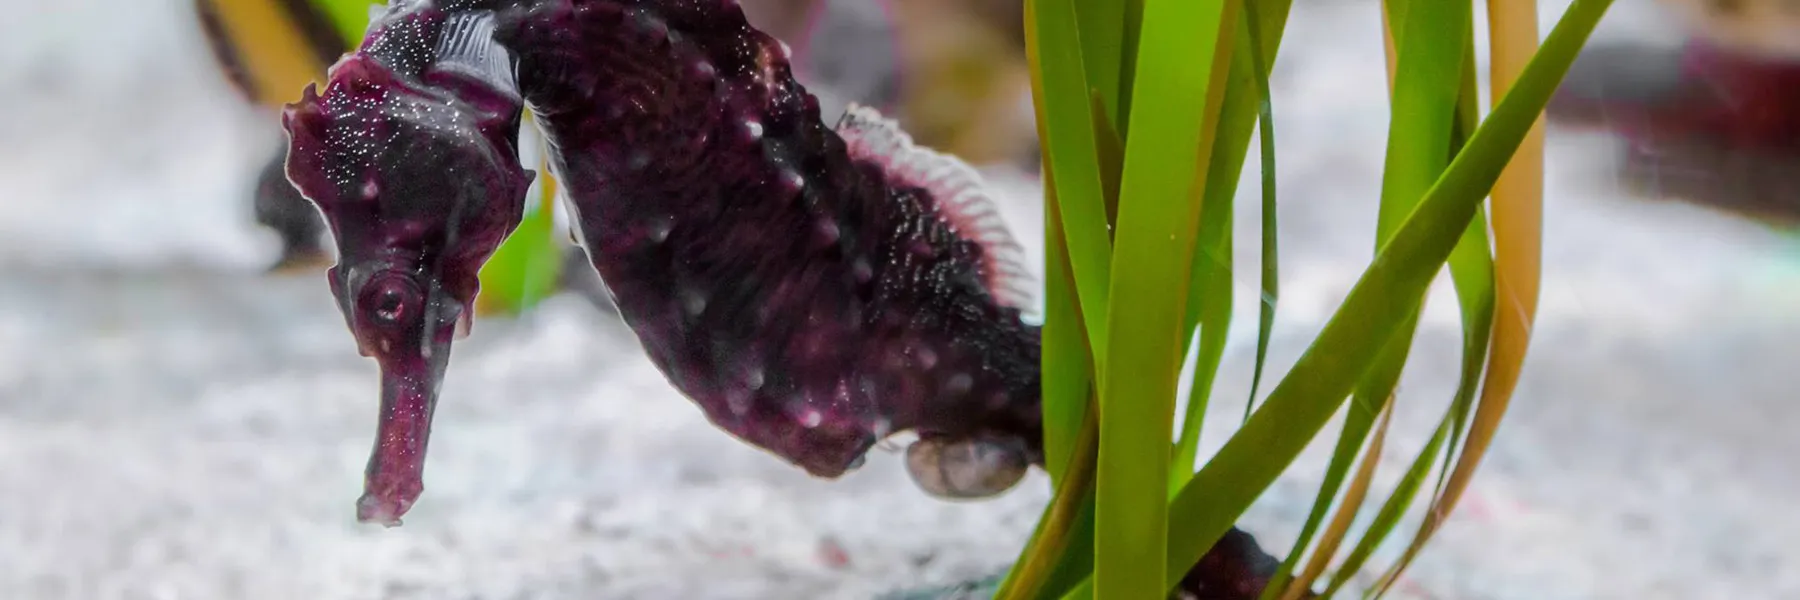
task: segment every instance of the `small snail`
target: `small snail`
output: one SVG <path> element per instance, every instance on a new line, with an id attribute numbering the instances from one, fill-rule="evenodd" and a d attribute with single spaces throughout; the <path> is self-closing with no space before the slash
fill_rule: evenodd
<path id="1" fill-rule="evenodd" d="M 1030 467 L 1023 444 L 1016 438 L 979 434 L 973 437 L 960 439 L 925 437 L 909 446 L 906 455 L 906 465 L 909 474 L 918 486 L 931 495 L 946 499 L 974 499 L 994 496 L 1009 490 L 1019 482 Z"/>

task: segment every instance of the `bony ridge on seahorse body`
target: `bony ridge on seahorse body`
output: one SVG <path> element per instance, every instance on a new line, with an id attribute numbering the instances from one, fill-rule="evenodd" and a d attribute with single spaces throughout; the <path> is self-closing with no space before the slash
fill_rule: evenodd
<path id="1" fill-rule="evenodd" d="M 532 174 L 518 166 L 516 135 L 526 106 L 544 129 L 585 250 L 654 366 L 719 428 L 825 478 L 856 467 L 876 441 L 902 430 L 920 434 L 906 461 L 920 487 L 944 497 L 987 497 L 1014 486 L 1030 464 L 1042 464 L 1039 375 L 1040 328 L 1023 316 L 1031 287 L 1013 241 L 977 173 L 958 160 L 914 145 L 892 121 L 855 106 L 832 128 L 819 119 L 817 101 L 790 76 L 785 46 L 750 27 L 730 0 L 396 0 L 373 22 L 361 47 L 336 64 L 322 93 L 311 88 L 283 114 L 291 140 L 288 176 L 324 213 L 340 248 L 341 262 L 328 273 L 332 289 L 362 352 L 381 363 L 381 421 L 358 507 L 359 519 L 395 525 L 421 493 L 425 444 L 452 342 L 466 328 L 481 265 L 518 222 Z"/>

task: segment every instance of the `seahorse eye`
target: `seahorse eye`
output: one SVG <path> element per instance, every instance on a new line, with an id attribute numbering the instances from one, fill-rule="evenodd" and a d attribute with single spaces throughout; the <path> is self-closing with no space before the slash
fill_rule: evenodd
<path id="1" fill-rule="evenodd" d="M 379 320 L 391 323 L 397 323 L 404 314 L 403 298 L 401 292 L 395 289 L 383 290 L 374 308 L 374 316 Z"/>
<path id="2" fill-rule="evenodd" d="M 363 312 L 374 325 L 385 328 L 393 328 L 401 326 L 417 313 L 421 299 L 416 285 L 408 277 L 397 275 L 378 276 L 367 284 L 359 301 Z"/>

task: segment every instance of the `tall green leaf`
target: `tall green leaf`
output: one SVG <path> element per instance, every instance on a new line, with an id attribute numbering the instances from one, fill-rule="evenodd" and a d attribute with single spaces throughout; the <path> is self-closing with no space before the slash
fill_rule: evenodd
<path id="1" fill-rule="evenodd" d="M 1451 159 L 1445 149 L 1450 147 L 1462 70 L 1461 50 L 1469 47 L 1465 28 L 1442 26 L 1445 22 L 1460 23 L 1470 20 L 1470 5 L 1460 2 L 1413 2 L 1393 0 L 1385 1 L 1387 23 L 1399 24 L 1393 36 L 1396 51 L 1387 153 L 1375 247 L 1380 250 Z M 1392 401 L 1394 389 L 1406 364 L 1424 292 L 1407 301 L 1411 311 L 1380 350 L 1373 367 L 1356 386 L 1338 442 L 1305 525 L 1274 580 L 1284 582 L 1321 525 L 1384 406 Z M 1328 560 L 1336 546 L 1324 543 L 1315 552 L 1315 561 Z M 1342 539 L 1341 532 L 1327 539 Z M 1272 589 L 1263 597 L 1274 598 Z"/>
<path id="2" fill-rule="evenodd" d="M 1056 493 L 1045 509 L 1032 538 L 1000 587 L 998 598 L 1044 598 L 1061 592 L 1092 571 L 1094 498 L 1093 467 L 1096 457 L 1098 424 L 1093 390 L 1095 367 L 1063 225 L 1053 167 L 1045 153 L 1046 253 L 1047 280 L 1046 321 L 1043 332 L 1043 415 L 1046 463 Z M 1031 80 L 1040 141 L 1052 143 L 1046 132 L 1049 121 L 1045 99 L 1037 2 L 1028 0 L 1024 7 L 1026 53 L 1031 65 Z M 1116 184 L 1104 186 L 1107 198 L 1116 198 Z M 1080 138 L 1060 137 L 1063 144 Z M 1069 501 L 1076 502 L 1072 515 Z"/>
<path id="3" fill-rule="evenodd" d="M 1460 448 L 1455 465 L 1433 501 L 1417 534 L 1399 561 L 1383 577 L 1380 587 L 1385 592 L 1453 509 L 1472 478 L 1508 406 L 1528 348 L 1538 300 L 1542 260 L 1543 131 L 1541 117 L 1527 130 L 1528 145 L 1522 150 L 1528 159 L 1507 169 L 1495 186 L 1492 224 L 1494 235 L 1494 290 L 1497 306 L 1486 375 L 1464 445 Z M 1537 44 L 1536 4 L 1516 4 L 1490 0 L 1489 11 L 1492 87 L 1502 106 L 1522 88 L 1544 86 L 1545 82 L 1533 78 L 1533 67 L 1548 55 L 1571 61 L 1582 45 L 1551 37 L 1540 49 Z M 1565 22 L 1572 13 L 1597 22 L 1610 6 L 1610 1 L 1575 2 L 1564 15 Z"/>
<path id="4" fill-rule="evenodd" d="M 1141 2 L 1133 12 L 1124 0 L 1075 0 L 1074 10 L 1081 34 L 1079 41 L 1087 88 L 1097 92 L 1104 106 L 1110 108 L 1105 113 L 1110 128 L 1117 130 L 1125 123 L 1124 112 L 1129 109 L 1123 98 L 1129 93 L 1126 66 L 1135 55 L 1136 39 L 1127 40 L 1127 19 L 1141 17 Z"/>
<path id="5" fill-rule="evenodd" d="M 1112 257 L 1089 93 L 1090 88 L 1082 57 L 1082 38 L 1074 0 L 1027 0 L 1030 51 L 1033 55 L 1036 100 L 1041 104 L 1040 135 L 1050 174 L 1047 183 L 1054 186 L 1057 199 L 1056 206 L 1065 228 L 1063 243 L 1068 247 L 1070 267 L 1080 299 L 1081 318 L 1096 360 L 1096 373 L 1104 373 L 1108 335 L 1106 318 Z"/>
<path id="6" fill-rule="evenodd" d="M 1253 25 L 1259 21 L 1258 1 L 1250 0 L 1245 3 L 1244 25 L 1249 39 L 1248 52 L 1251 60 L 1256 88 L 1261 100 L 1258 104 L 1258 124 L 1261 167 L 1261 285 L 1258 331 L 1252 379 L 1244 415 L 1248 419 L 1254 406 L 1261 382 L 1279 296 L 1277 177 L 1272 93 L 1266 77 L 1270 70 L 1262 56 L 1260 27 Z"/>
<path id="7" fill-rule="evenodd" d="M 1152 598 L 1161 595 L 1167 539 L 1167 474 L 1170 457 L 1165 434 L 1171 430 L 1182 339 L 1179 328 L 1184 318 L 1198 208 L 1197 191 L 1204 188 L 1207 143 L 1209 89 L 1225 77 L 1236 0 L 1151 0 L 1145 3 L 1130 108 L 1135 129 L 1127 133 L 1110 301 L 1106 359 L 1101 366 L 1101 416 L 1096 521 L 1096 583 L 1101 597 Z M 1125 364 L 1128 371 L 1112 377 L 1110 367 Z"/>
<path id="8" fill-rule="evenodd" d="M 1448 261 L 1459 304 L 1463 338 L 1461 371 L 1455 394 L 1443 420 L 1428 443 L 1420 451 L 1385 504 L 1380 509 L 1358 542 L 1340 565 L 1327 590 L 1328 594 L 1340 589 L 1359 571 L 1379 546 L 1391 533 L 1415 498 L 1439 453 L 1445 458 L 1439 482 L 1450 470 L 1449 459 L 1455 455 L 1442 449 L 1458 447 L 1474 396 L 1479 386 L 1492 326 L 1494 291 L 1492 258 L 1489 254 L 1486 219 L 1478 212 Z M 1462 82 L 1449 156 L 1459 152 L 1479 120 L 1479 91 L 1476 84 L 1472 18 L 1464 23 L 1470 33 L 1465 36 Z"/>
<path id="9" fill-rule="evenodd" d="M 1244 28 L 1255 27 L 1260 54 L 1269 59 L 1259 68 L 1246 48 L 1253 38 L 1247 33 L 1237 36 L 1217 129 L 1213 139 L 1208 172 L 1222 175 L 1207 177 L 1196 244 L 1186 319 L 1183 323 L 1183 357 L 1187 352 L 1187 337 L 1199 326 L 1200 345 L 1183 423 L 1174 451 L 1170 490 L 1178 489 L 1192 477 L 1206 410 L 1227 339 L 1233 304 L 1232 286 L 1233 204 L 1248 149 L 1250 136 L 1257 123 L 1261 104 L 1258 80 L 1266 81 L 1280 45 L 1291 8 L 1292 0 L 1254 0 L 1258 6 L 1253 19 L 1246 10 Z"/>

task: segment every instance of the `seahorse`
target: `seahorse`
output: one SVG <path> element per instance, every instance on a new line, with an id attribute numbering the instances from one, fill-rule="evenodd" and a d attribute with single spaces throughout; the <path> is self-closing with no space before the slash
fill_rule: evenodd
<path id="1" fill-rule="evenodd" d="M 1779 0 L 1663 0 L 1658 3 L 1685 30 L 1686 40 L 1678 46 L 1662 46 L 1636 40 L 1594 46 L 1584 51 L 1551 104 L 1549 115 L 1562 124 L 1613 129 L 1642 144 L 1655 144 L 1669 139 L 1689 138 L 1734 149 L 1792 154 L 1800 150 L 1800 10 L 1800 6 Z"/>
<path id="2" fill-rule="evenodd" d="M 1778 0 L 1663 0 L 1659 3 L 1685 31 L 1685 41 L 1672 46 L 1634 39 L 1595 45 L 1583 50 L 1547 110 L 1551 121 L 1559 126 L 1606 131 L 1622 139 L 1614 171 L 1624 188 L 1643 198 L 1682 201 L 1787 229 L 1800 224 L 1800 181 L 1794 167 L 1800 160 L 1800 5 Z"/>
<path id="3" fill-rule="evenodd" d="M 282 115 L 291 140 L 286 169 L 291 181 L 324 213 L 341 254 L 326 276 L 360 350 L 382 367 L 381 419 L 357 518 L 394 526 L 418 498 L 433 412 L 454 339 L 467 332 L 479 267 L 519 220 L 525 190 L 535 175 L 519 167 L 516 138 L 523 110 L 531 110 L 551 146 L 551 167 L 566 189 L 578 239 L 626 322 L 657 369 L 716 426 L 821 478 L 835 478 L 858 466 L 876 441 L 906 430 L 920 437 L 908 450 L 908 470 L 927 493 L 950 498 L 988 497 L 1015 486 L 1029 465 L 1041 465 L 1040 326 L 1029 316 L 1031 279 L 979 173 L 954 158 L 915 144 L 890 119 L 854 105 L 831 127 L 819 115 L 818 101 L 792 77 L 785 45 L 749 26 L 732 0 L 395 0 L 373 22 L 361 46 L 334 65 L 322 92 L 312 85 Z M 1208 563 L 1221 574 L 1211 589 L 1234 589 L 1266 568 L 1235 545 L 1230 556 Z"/>

